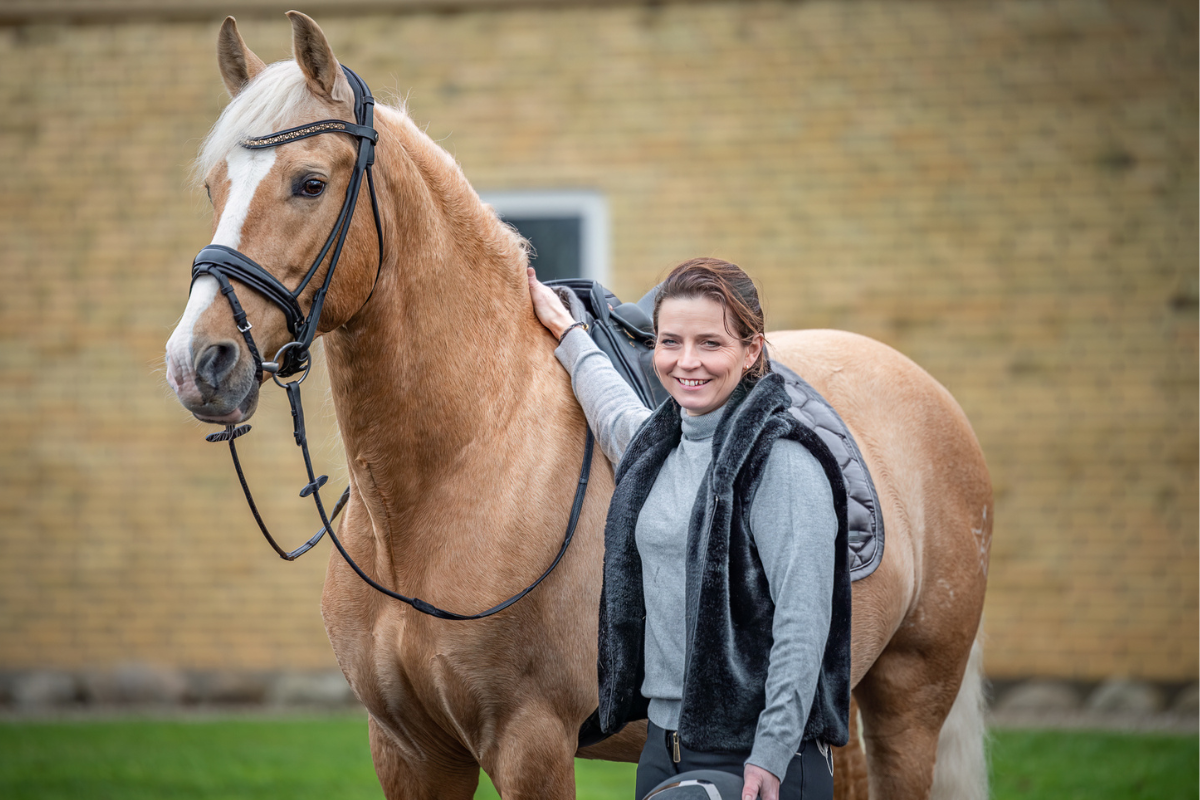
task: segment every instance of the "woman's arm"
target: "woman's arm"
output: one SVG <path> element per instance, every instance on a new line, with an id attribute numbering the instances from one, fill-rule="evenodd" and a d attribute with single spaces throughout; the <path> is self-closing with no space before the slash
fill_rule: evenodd
<path id="1" fill-rule="evenodd" d="M 782 439 L 774 444 L 750 511 L 751 530 L 763 564 L 775 608 L 772 631 L 774 640 L 770 653 L 766 689 L 766 705 L 759 718 L 754 745 L 747 763 L 766 769 L 781 780 L 799 747 L 816 690 L 831 618 L 837 524 L 831 488 L 819 461 L 802 444 Z"/>
<path id="2" fill-rule="evenodd" d="M 612 365 L 609 359 L 582 329 L 577 328 L 568 332 L 555 351 L 556 356 L 571 376 L 573 389 L 602 450 L 615 467 L 637 430 L 651 413 Z M 574 322 L 555 293 L 537 280 L 531 267 L 528 272 L 531 295 L 538 318 L 557 339 Z"/>

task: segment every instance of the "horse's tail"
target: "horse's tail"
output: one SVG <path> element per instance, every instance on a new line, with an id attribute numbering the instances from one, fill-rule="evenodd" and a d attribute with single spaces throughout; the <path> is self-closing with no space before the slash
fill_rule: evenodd
<path id="1" fill-rule="evenodd" d="M 986 735 L 986 709 L 985 682 L 983 674 L 983 635 L 982 624 L 971 649 L 968 663 L 958 694 L 940 733 L 930 800 L 988 800 L 988 773 L 985 749 Z"/>

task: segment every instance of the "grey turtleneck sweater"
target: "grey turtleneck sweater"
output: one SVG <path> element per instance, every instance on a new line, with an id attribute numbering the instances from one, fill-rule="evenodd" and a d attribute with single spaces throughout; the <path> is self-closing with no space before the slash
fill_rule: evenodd
<path id="1" fill-rule="evenodd" d="M 830 622 L 837 523 L 830 486 L 817 459 L 797 441 L 779 440 L 772 448 L 750 516 L 751 533 L 759 552 L 775 607 L 766 691 L 766 705 L 759 718 L 754 745 L 747 761 L 783 779 L 789 762 L 798 749 L 812 703 Z M 688 521 L 703 475 L 711 461 L 713 436 L 724 409 L 718 409 L 702 416 L 682 415 L 682 441 L 668 456 L 638 517 L 634 536 L 642 563 L 646 613 L 645 678 L 640 692 L 650 700 L 649 718 L 667 731 L 678 729 L 682 693 L 685 641 L 685 564 Z M 586 333 L 577 329 L 569 332 L 555 354 L 571 375 L 573 388 L 602 450 L 615 466 L 643 421 L 651 414 Z"/>

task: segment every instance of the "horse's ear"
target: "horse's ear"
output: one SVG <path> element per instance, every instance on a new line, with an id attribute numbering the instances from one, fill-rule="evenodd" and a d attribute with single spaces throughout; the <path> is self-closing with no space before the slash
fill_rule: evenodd
<path id="1" fill-rule="evenodd" d="M 344 99 L 352 94 L 347 81 L 322 30 L 311 18 L 298 11 L 288 11 L 287 15 L 291 21 L 293 32 L 293 55 L 305 76 L 309 89 L 317 96 L 332 100 Z"/>
<path id="2" fill-rule="evenodd" d="M 235 98 L 245 86 L 250 81 L 265 68 L 264 62 L 247 47 L 239 33 L 234 17 L 230 16 L 224 20 L 218 38 L 218 64 L 224 82 L 231 96 Z"/>

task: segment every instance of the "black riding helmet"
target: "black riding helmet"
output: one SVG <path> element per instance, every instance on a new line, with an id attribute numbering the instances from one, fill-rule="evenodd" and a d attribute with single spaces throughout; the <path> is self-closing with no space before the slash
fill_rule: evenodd
<path id="1" fill-rule="evenodd" d="M 714 770 L 694 770 L 681 773 L 662 782 L 648 793 L 642 800 L 711 800 L 741 800 L 741 793 L 744 783 L 742 777 L 726 772 Z"/>

